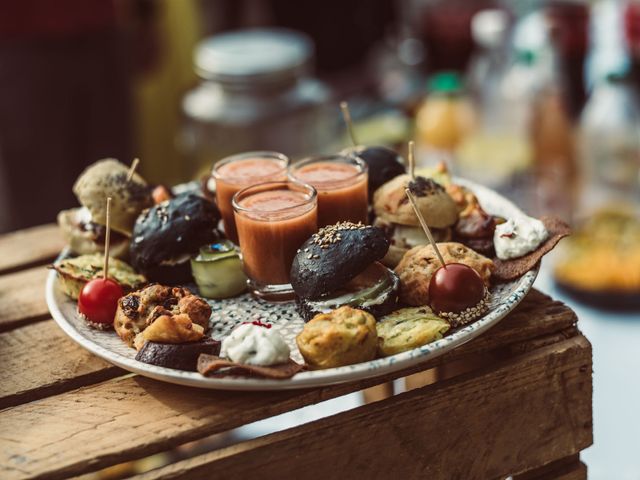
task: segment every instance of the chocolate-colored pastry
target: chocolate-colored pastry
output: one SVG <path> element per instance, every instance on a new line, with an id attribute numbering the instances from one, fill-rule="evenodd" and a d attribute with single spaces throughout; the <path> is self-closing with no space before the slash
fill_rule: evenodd
<path id="1" fill-rule="evenodd" d="M 453 230 L 453 239 L 486 256 L 491 257 L 495 254 L 493 239 L 496 223 L 495 217 L 485 212 L 476 199 L 461 212 L 461 214 Z"/>
<path id="2" fill-rule="evenodd" d="M 162 202 L 147 210 L 143 211 L 135 223 L 130 250 L 132 265 L 150 280 L 168 284 L 178 284 L 192 281 L 190 262 L 190 256 L 197 253 L 201 246 L 219 240 L 222 235 L 216 228 L 220 219 L 220 212 L 212 202 L 193 194 L 183 194 L 169 200 Z"/>
<path id="3" fill-rule="evenodd" d="M 294 259 L 291 271 L 291 282 L 295 293 L 297 309 L 301 316 L 307 321 L 319 313 L 325 313 L 345 305 L 367 311 L 375 317 L 386 314 L 396 307 L 399 281 L 395 274 L 378 262 L 387 252 L 389 245 L 383 231 L 375 227 L 344 222 L 323 228 L 303 244 Z"/>
<path id="4" fill-rule="evenodd" d="M 212 355 L 204 354 L 199 357 L 197 369 L 203 376 L 226 376 L 230 375 L 253 376 L 271 379 L 288 379 L 304 369 L 304 365 L 299 364 L 290 359 L 285 363 L 267 366 L 244 364 L 238 364 L 227 359 Z"/>
<path id="5" fill-rule="evenodd" d="M 150 342 L 146 342 L 140 351 L 136 355 L 135 359 L 142 362 L 154 365 L 181 370 L 193 371 L 197 371 L 198 358 L 200 354 L 215 355 L 219 355 L 221 342 L 210 338 L 206 338 L 200 341 L 178 344 L 174 344 Z"/>
<path id="6" fill-rule="evenodd" d="M 389 243 L 382 230 L 375 227 L 347 222 L 342 222 L 337 224 L 324 227 L 305 242 L 300 248 L 293 262 L 291 272 L 291 284 L 297 295 L 306 298 L 317 298 L 334 290 L 355 277 L 375 261 L 382 259 L 389 247 Z"/>
<path id="7" fill-rule="evenodd" d="M 386 147 L 380 146 L 373 146 L 369 147 L 363 146 L 357 146 L 345 150 L 344 152 L 354 154 L 366 162 L 368 169 L 368 178 L 369 200 L 371 203 L 373 199 L 373 193 L 382 185 L 397 176 L 405 173 L 404 161 L 402 157 L 394 151 Z"/>

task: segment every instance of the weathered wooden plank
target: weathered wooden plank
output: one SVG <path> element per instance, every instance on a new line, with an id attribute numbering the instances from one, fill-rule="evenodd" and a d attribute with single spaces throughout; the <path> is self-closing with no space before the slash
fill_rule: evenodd
<path id="1" fill-rule="evenodd" d="M 0 274 L 4 274 L 9 272 L 34 266 L 40 264 L 44 264 L 55 258 L 65 245 L 64 241 L 56 224 L 48 224 L 6 234 L 0 235 Z"/>
<path id="2" fill-rule="evenodd" d="M 0 335 L 0 359 L 5 367 L 0 377 L 3 382 L 0 392 L 0 407 L 7 407 L 61 393 L 117 376 L 120 371 L 88 353 L 73 342 L 49 319 L 29 326 L 18 328 Z M 430 363 L 373 381 L 374 385 L 383 381 L 446 363 L 481 352 L 491 351 L 527 339 L 533 334 L 562 330 L 575 321 L 575 316 L 569 309 L 554 302 L 534 290 L 505 321 L 483 336 Z M 532 305 L 537 305 L 540 318 L 531 316 Z M 47 355 L 56 360 L 47 364 Z M 383 394 L 369 400 L 384 398 Z M 25 369 L 25 365 L 37 367 Z"/>
<path id="3" fill-rule="evenodd" d="M 208 391 L 170 385 L 140 377 L 126 377 L 0 411 L 0 443 L 7 446 L 0 451 L 0 476 L 14 478 L 36 477 L 57 478 L 82 473 L 165 450 L 179 444 L 231 429 L 255 421 L 362 389 L 393 378 L 387 376 L 376 379 L 310 390 L 248 393 Z"/>
<path id="4" fill-rule="evenodd" d="M 349 478 L 390 478 L 392 469 L 394 478 L 465 479 L 498 478 L 536 468 L 558 458 L 577 453 L 592 443 L 591 420 L 591 368 L 591 348 L 586 338 L 579 336 L 498 363 L 474 372 L 298 427 L 176 463 L 137 477 L 138 479 L 209 478 L 239 479 L 252 478 L 299 478 L 304 471 L 304 479 Z"/>
<path id="5" fill-rule="evenodd" d="M 45 299 L 45 282 L 48 272 L 44 265 L 21 271 L 0 276 L 0 331 L 5 331 L 23 325 L 43 320 L 49 317 L 48 310 Z"/>
<path id="6" fill-rule="evenodd" d="M 579 454 L 575 454 L 549 463 L 536 469 L 514 476 L 514 480 L 586 480 L 587 476 L 587 468 L 580 460 Z"/>
<path id="7" fill-rule="evenodd" d="M 127 373 L 122 370 L 102 360 L 76 345 L 53 321 L 49 320 L 30 325 L 0 334 L 0 409 L 53 395 L 106 380 Z"/>

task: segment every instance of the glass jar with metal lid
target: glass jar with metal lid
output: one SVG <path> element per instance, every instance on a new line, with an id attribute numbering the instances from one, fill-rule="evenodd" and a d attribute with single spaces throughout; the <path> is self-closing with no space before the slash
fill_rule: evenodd
<path id="1" fill-rule="evenodd" d="M 247 150 L 268 150 L 281 151 L 293 157 L 325 150 L 335 136 L 339 123 L 339 117 L 329 104 L 330 92 L 324 84 L 309 76 L 314 50 L 311 40 L 303 34 L 285 29 L 250 29 L 221 34 L 203 40 L 196 48 L 194 54 L 195 70 L 204 81 L 184 96 L 182 104 L 185 120 L 181 144 L 190 160 L 191 175 L 212 165 L 215 161 L 228 155 Z"/>

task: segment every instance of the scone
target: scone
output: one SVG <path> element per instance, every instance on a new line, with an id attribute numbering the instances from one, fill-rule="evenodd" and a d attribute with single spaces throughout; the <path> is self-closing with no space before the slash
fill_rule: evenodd
<path id="1" fill-rule="evenodd" d="M 376 356 L 377 343 L 376 320 L 371 314 L 348 306 L 343 306 L 329 313 L 317 315 L 305 325 L 302 331 L 296 338 L 297 346 L 310 369 L 322 369 L 338 367 L 372 360 Z"/>
<path id="2" fill-rule="evenodd" d="M 400 277 L 400 301 L 410 306 L 420 306 L 429 304 L 429 284 L 432 276 L 441 265 L 431 244 L 413 248 L 406 253 L 395 269 L 396 274 Z M 438 248 L 446 263 L 462 263 L 474 269 L 480 276 L 488 287 L 491 274 L 495 267 L 492 261 L 460 243 L 454 242 L 438 243 Z"/>
<path id="3" fill-rule="evenodd" d="M 114 330 L 127 345 L 133 346 L 135 337 L 159 320 L 159 323 L 148 334 L 147 340 L 173 343 L 198 340 L 207 328 L 211 312 L 211 308 L 206 301 L 184 288 L 163 286 L 158 284 L 153 284 L 141 290 L 128 294 L 119 300 L 114 322 Z M 142 337 L 136 346 L 141 347 L 143 342 Z"/>
<path id="4" fill-rule="evenodd" d="M 419 226 L 419 221 L 404 191 L 411 184 L 411 189 L 417 204 L 428 225 L 435 228 L 443 228 L 453 225 L 458 217 L 458 206 L 441 185 L 431 179 L 419 177 L 412 181 L 410 175 L 400 175 L 385 184 L 375 192 L 373 205 L 376 216 L 388 222 L 405 225 Z"/>
<path id="5" fill-rule="evenodd" d="M 448 322 L 434 314 L 428 306 L 400 309 L 382 318 L 377 325 L 378 339 L 378 351 L 381 356 L 388 356 L 413 349 L 432 342 L 443 337 L 450 327 Z"/>

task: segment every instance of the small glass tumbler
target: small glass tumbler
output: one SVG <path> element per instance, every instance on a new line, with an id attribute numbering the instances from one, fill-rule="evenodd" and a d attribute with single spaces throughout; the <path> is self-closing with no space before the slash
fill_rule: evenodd
<path id="1" fill-rule="evenodd" d="M 248 277 L 250 290 L 255 296 L 268 301 L 287 301 L 293 299 L 293 292 L 290 282 L 290 272 L 294 257 L 302 244 L 317 231 L 317 192 L 312 186 L 292 181 L 265 182 L 241 190 L 233 196 L 233 206 L 240 247 L 242 253 L 244 270 Z"/>

